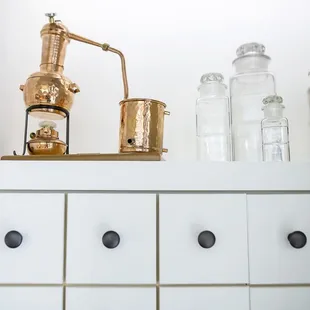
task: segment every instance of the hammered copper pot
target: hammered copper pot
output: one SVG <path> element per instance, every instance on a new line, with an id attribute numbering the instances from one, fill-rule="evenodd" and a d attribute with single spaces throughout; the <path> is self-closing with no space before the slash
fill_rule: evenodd
<path id="1" fill-rule="evenodd" d="M 145 99 L 133 98 L 131 99 L 127 99 L 120 102 L 120 122 L 119 145 L 119 150 L 121 153 L 134 152 L 155 152 L 160 154 L 163 152 L 167 152 L 167 149 L 163 148 L 164 118 L 165 116 L 171 114 L 165 110 L 166 104 L 160 101 L 151 99 Z"/>

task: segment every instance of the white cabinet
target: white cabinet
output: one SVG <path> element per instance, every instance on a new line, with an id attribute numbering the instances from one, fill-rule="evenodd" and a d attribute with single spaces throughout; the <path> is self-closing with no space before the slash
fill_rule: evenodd
<path id="1" fill-rule="evenodd" d="M 249 231 L 250 280 L 254 284 L 271 284 L 310 283 L 310 267 L 309 269 L 310 255 L 310 195 L 304 194 L 284 194 L 280 195 L 272 194 L 267 195 L 248 195 Z"/>
<path id="2" fill-rule="evenodd" d="M 213 310 L 233 309 L 240 310 L 249 310 L 249 289 L 246 287 L 174 287 L 168 288 L 160 288 L 160 310 L 167 310 L 175 309 L 180 310 L 206 310 L 204 309 Z"/>
<path id="3" fill-rule="evenodd" d="M 301 310 L 309 310 L 310 304 L 310 287 L 271 287 L 265 288 L 261 287 L 259 288 L 251 288 L 250 294 L 251 298 L 251 310 Z"/>
<path id="4" fill-rule="evenodd" d="M 134 310 L 221 310 L 225 309 L 252 310 L 310 310 L 310 164 L 278 163 L 215 163 L 123 162 L 100 162 L 0 161 L 0 310 Z M 38 179 L 47 173 L 49 178 L 44 181 Z"/>
<path id="5" fill-rule="evenodd" d="M 63 269 L 64 211 L 64 195 L 60 194 L 42 194 L 4 193 L 0 195 L 0 283 L 62 283 Z"/>
<path id="6" fill-rule="evenodd" d="M 100 310 L 104 309 L 115 310 L 156 310 L 156 288 L 136 288 L 132 287 L 126 288 L 106 288 L 94 287 L 92 288 L 67 288 L 66 305 L 66 310 Z"/>
<path id="7" fill-rule="evenodd" d="M 62 310 L 62 300 L 63 300 L 61 287 L 0 287 L 0 308 L 4 310 L 43 310 Z"/>
<path id="8" fill-rule="evenodd" d="M 184 284 L 189 283 L 248 283 L 247 227 L 246 202 L 246 196 L 242 194 L 166 194 L 160 196 L 160 283 Z"/>
<path id="9" fill-rule="evenodd" d="M 151 194 L 70 194 L 68 198 L 68 220 L 67 283 L 105 283 L 112 284 L 119 283 L 146 284 L 155 283 L 156 279 L 156 196 Z"/>

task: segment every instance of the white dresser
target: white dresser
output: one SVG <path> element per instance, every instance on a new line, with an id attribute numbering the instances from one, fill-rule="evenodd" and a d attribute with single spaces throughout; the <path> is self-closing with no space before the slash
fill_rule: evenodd
<path id="1" fill-rule="evenodd" d="M 1 161 L 0 166 L 0 309 L 9 310 L 188 310 L 310 310 L 310 163 L 296 164 L 247 164 L 235 163 L 217 164 L 149 162 L 11 162 Z"/>

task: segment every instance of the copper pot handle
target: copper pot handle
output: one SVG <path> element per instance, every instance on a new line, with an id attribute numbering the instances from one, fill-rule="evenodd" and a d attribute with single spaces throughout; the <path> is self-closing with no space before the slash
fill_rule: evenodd
<path id="1" fill-rule="evenodd" d="M 69 88 L 69 92 L 70 91 L 75 94 L 76 93 L 80 92 L 80 90 L 79 86 L 75 83 L 71 83 L 69 86 L 68 90 Z"/>

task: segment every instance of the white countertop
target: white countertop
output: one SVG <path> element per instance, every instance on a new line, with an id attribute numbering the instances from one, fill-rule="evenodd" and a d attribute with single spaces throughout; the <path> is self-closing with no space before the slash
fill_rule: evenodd
<path id="1" fill-rule="evenodd" d="M 18 190 L 23 191 L 51 190 L 56 191 L 176 191 L 310 191 L 310 162 L 306 163 L 240 163 L 236 162 L 224 163 L 170 162 L 92 162 L 86 161 L 62 162 L 56 161 L 52 162 L 42 161 L 0 161 L 0 191 Z"/>

